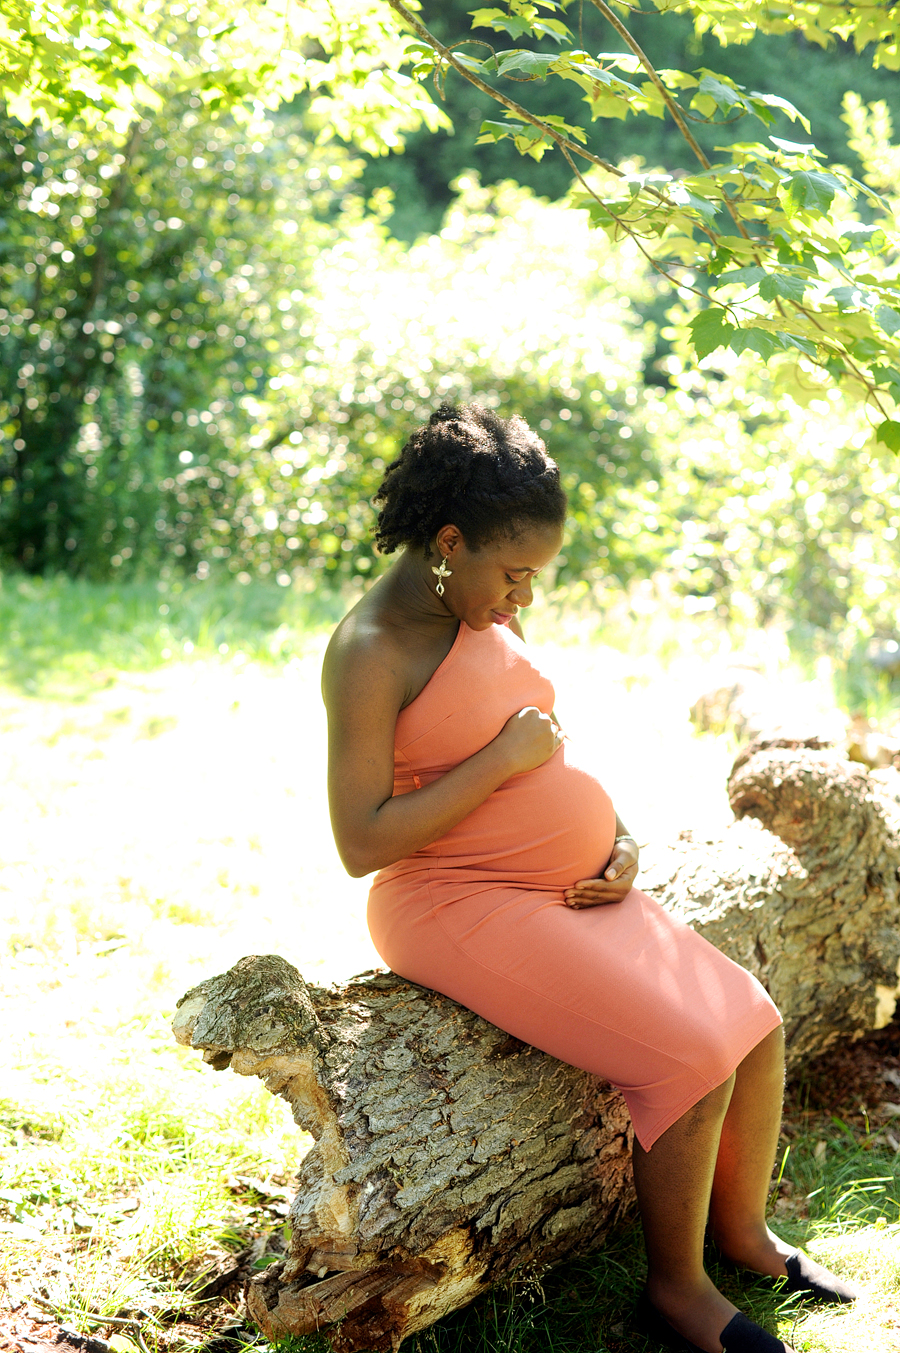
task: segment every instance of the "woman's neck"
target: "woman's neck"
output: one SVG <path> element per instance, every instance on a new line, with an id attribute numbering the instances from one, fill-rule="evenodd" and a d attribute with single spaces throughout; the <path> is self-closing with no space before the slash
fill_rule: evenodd
<path id="1" fill-rule="evenodd" d="M 428 559 L 420 552 L 407 549 L 380 581 L 378 601 L 391 621 L 420 630 L 428 630 L 434 633 L 444 632 L 459 623 L 430 584 L 431 571 Z"/>

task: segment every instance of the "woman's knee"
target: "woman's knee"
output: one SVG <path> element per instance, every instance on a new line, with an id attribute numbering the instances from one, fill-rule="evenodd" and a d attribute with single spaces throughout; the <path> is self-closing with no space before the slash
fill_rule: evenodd
<path id="1" fill-rule="evenodd" d="M 784 1081 L 785 1043 L 784 1028 L 783 1024 L 773 1029 L 758 1042 L 743 1059 L 737 1069 L 738 1077 L 742 1080 L 752 1077 L 768 1076 Z"/>
<path id="2" fill-rule="evenodd" d="M 711 1090 L 693 1105 L 678 1121 L 687 1136 L 697 1136 L 708 1130 L 711 1125 L 719 1124 L 723 1121 L 731 1100 L 735 1084 L 735 1073 L 732 1073 L 727 1079 Z"/>

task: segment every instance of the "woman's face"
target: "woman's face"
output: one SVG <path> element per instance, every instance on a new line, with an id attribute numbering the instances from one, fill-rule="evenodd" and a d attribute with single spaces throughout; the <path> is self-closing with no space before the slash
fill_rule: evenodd
<path id="1" fill-rule="evenodd" d="M 456 527 L 444 527 L 436 536 L 438 553 L 445 558 L 453 576 L 446 580 L 443 601 L 451 613 L 475 630 L 485 630 L 493 624 L 508 624 L 521 608 L 529 606 L 533 600 L 532 582 L 541 570 L 555 558 L 562 546 L 563 530 L 562 526 L 536 525 L 523 528 L 515 537 L 502 536 L 474 550 L 469 548 Z"/>

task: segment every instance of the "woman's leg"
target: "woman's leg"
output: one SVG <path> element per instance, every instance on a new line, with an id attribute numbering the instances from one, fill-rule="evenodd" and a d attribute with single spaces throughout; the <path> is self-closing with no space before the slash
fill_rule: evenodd
<path id="1" fill-rule="evenodd" d="M 778 1028 L 751 1051 L 731 1078 L 709 1094 L 666 1131 L 647 1153 L 635 1142 L 634 1170 L 648 1259 L 648 1297 L 678 1331 L 707 1353 L 721 1353 L 720 1334 L 737 1310 L 714 1286 L 703 1268 L 703 1241 L 708 1216 L 712 1217 L 715 1237 L 729 1257 L 774 1277 L 785 1273 L 783 1258 L 792 1249 L 766 1230 L 765 1211 L 781 1116 L 783 1085 L 783 1036 Z"/>
<path id="2" fill-rule="evenodd" d="M 659 1137 L 648 1153 L 635 1141 L 633 1153 L 634 1173 L 648 1262 L 647 1294 L 655 1306 L 683 1336 L 709 1353 L 720 1353 L 721 1343 L 718 1337 L 737 1309 L 720 1294 L 706 1274 L 703 1265 L 703 1245 L 719 1140 L 734 1085 L 734 1076 L 706 1096 Z"/>
<path id="3" fill-rule="evenodd" d="M 784 1081 L 784 1030 L 780 1027 L 763 1039 L 738 1066 L 731 1098 L 723 1122 L 711 1193 L 710 1230 L 713 1240 L 726 1256 L 751 1269 L 774 1277 L 786 1275 L 784 1260 L 795 1248 L 775 1236 L 766 1225 L 766 1209 L 781 1122 Z"/>

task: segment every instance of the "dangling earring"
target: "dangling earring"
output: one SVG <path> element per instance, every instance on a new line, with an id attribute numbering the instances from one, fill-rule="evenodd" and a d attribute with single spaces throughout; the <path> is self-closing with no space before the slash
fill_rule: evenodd
<path id="1" fill-rule="evenodd" d="M 432 566 L 432 571 L 437 577 L 436 592 L 439 597 L 443 597 L 445 589 L 443 580 L 447 577 L 452 576 L 452 571 L 447 568 L 447 559 L 442 556 L 440 567 Z"/>

